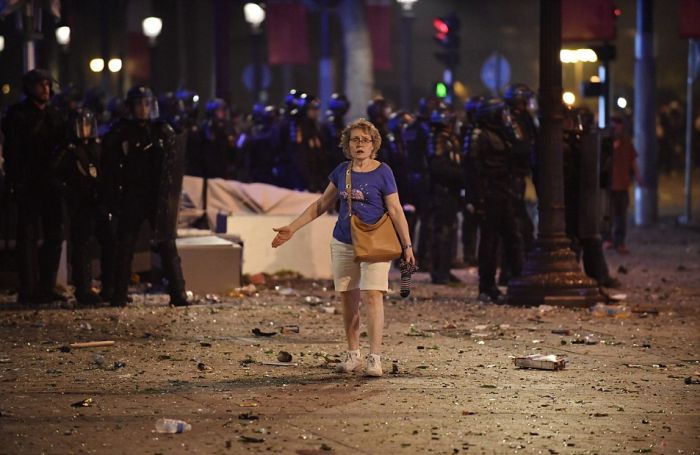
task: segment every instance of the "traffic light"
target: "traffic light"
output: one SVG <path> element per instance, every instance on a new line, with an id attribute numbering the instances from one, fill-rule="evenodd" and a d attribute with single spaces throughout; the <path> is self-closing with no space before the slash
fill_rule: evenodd
<path id="1" fill-rule="evenodd" d="M 436 58 L 448 68 L 453 68 L 459 65 L 459 56 L 460 38 L 459 34 L 460 24 L 459 18 L 453 13 L 443 17 L 437 17 L 433 19 L 433 25 L 434 31 L 433 38 L 439 45 L 442 50 L 435 54 Z"/>
<path id="2" fill-rule="evenodd" d="M 443 82 L 436 82 L 434 88 L 435 86 L 434 92 L 436 97 L 442 99 L 446 97 L 448 93 L 447 92 L 447 87 L 445 83 Z"/>

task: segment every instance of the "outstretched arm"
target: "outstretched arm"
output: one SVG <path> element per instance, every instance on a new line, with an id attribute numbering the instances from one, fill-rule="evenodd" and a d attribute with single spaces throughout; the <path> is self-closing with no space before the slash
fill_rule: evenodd
<path id="1" fill-rule="evenodd" d="M 289 225 L 273 229 L 277 234 L 272 242 L 272 247 L 276 248 L 291 239 L 294 233 L 329 210 L 334 205 L 337 195 L 337 189 L 333 183 L 329 183 L 323 194 L 313 203 L 298 217 Z"/>

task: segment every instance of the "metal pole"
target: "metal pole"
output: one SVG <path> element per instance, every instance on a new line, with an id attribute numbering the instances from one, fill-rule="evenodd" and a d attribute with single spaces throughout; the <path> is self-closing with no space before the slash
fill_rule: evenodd
<path id="1" fill-rule="evenodd" d="M 692 153 L 693 119 L 693 85 L 695 77 L 696 60 L 695 49 L 697 42 L 692 39 L 688 39 L 688 63 L 687 86 L 686 126 L 685 149 L 685 205 L 684 222 L 689 224 L 692 220 Z"/>
<path id="2" fill-rule="evenodd" d="M 253 73 L 252 82 L 253 102 L 256 103 L 260 101 L 261 83 L 261 69 L 260 46 L 261 36 L 259 30 L 254 29 L 251 36 L 252 44 L 251 49 L 252 47 Z"/>
<path id="3" fill-rule="evenodd" d="M 412 98 L 411 94 L 413 85 L 412 79 L 412 31 L 414 15 L 411 9 L 407 9 L 404 5 L 410 6 L 410 4 L 402 4 L 401 26 L 400 67 L 400 96 L 401 108 L 405 110 L 411 109 L 412 103 Z"/>
<path id="4" fill-rule="evenodd" d="M 330 14 L 328 0 L 323 0 L 320 13 L 321 27 L 321 34 L 319 68 L 319 95 L 321 103 L 321 112 L 324 113 L 328 109 L 328 105 L 333 89 L 333 76 L 331 56 L 330 37 Z"/>
<path id="5" fill-rule="evenodd" d="M 569 245 L 569 241 L 565 234 L 563 159 L 562 100 L 562 69 L 559 53 L 561 46 L 561 8 L 562 0 L 540 0 L 540 98 L 541 126 L 538 148 L 539 179 L 538 183 L 539 215 L 538 235 L 533 251 L 529 254 L 521 276 L 512 279 L 509 283 L 508 302 L 517 305 L 555 304 L 565 306 L 587 306 L 601 299 L 595 282 L 583 274 Z"/>
<path id="6" fill-rule="evenodd" d="M 635 221 L 637 225 L 646 226 L 656 222 L 658 214 L 658 196 L 657 189 L 658 185 L 657 152 L 655 94 L 655 63 L 653 53 L 653 0 L 637 0 L 637 33 L 635 47 L 636 58 L 635 69 L 635 106 L 634 115 L 635 145 L 638 152 L 638 163 L 642 184 L 635 187 Z"/>

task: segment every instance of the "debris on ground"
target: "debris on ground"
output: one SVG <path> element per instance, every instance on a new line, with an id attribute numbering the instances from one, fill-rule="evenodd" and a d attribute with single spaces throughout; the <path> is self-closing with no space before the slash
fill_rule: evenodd
<path id="1" fill-rule="evenodd" d="M 199 371 L 210 371 L 214 369 L 203 362 L 198 362 L 197 367 Z"/>
<path id="2" fill-rule="evenodd" d="M 71 343 L 69 348 L 82 348 L 101 347 L 105 347 L 114 345 L 116 341 L 107 340 L 103 341 L 99 341 L 83 342 Z"/>
<path id="3" fill-rule="evenodd" d="M 252 328 L 252 332 L 255 336 L 262 337 L 270 337 L 276 335 L 277 333 L 276 331 L 270 332 L 264 332 L 258 328 L 254 328 L 253 330 Z"/>
<path id="4" fill-rule="evenodd" d="M 631 314 L 630 310 L 627 306 L 619 305 L 609 305 L 602 303 L 598 303 L 590 308 L 591 314 L 595 317 L 610 317 L 618 319 L 622 319 L 629 318 Z"/>
<path id="5" fill-rule="evenodd" d="M 77 407 L 75 408 L 84 407 L 88 407 L 93 405 L 94 403 L 92 398 L 87 398 L 83 400 L 78 402 L 76 402 L 71 404 L 72 407 Z"/>
<path id="6" fill-rule="evenodd" d="M 283 333 L 300 333 L 300 327 L 297 325 L 287 325 L 282 327 L 281 326 L 280 332 Z"/>
<path id="7" fill-rule="evenodd" d="M 565 368 L 566 363 L 566 359 L 552 354 L 549 355 L 535 354 L 522 357 L 518 357 L 514 358 L 514 363 L 517 367 L 530 369 L 551 370 L 561 370 Z"/>
<path id="8" fill-rule="evenodd" d="M 251 275 L 249 278 L 250 283 L 257 286 L 265 285 L 266 283 L 266 278 L 264 273 L 258 273 Z"/>
<path id="9" fill-rule="evenodd" d="M 239 441 L 245 443 L 260 443 L 264 442 L 264 438 L 255 437 L 243 435 L 242 435 L 240 436 L 239 437 Z"/>
<path id="10" fill-rule="evenodd" d="M 280 351 L 277 356 L 277 360 L 280 362 L 288 363 L 292 361 L 292 356 L 289 352 L 285 351 Z"/>

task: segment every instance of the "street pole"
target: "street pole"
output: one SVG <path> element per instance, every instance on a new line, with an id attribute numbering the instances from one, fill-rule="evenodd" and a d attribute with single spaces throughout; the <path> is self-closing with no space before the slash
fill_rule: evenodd
<path id="1" fill-rule="evenodd" d="M 252 45 L 251 47 L 252 51 L 253 73 L 252 82 L 253 102 L 256 103 L 261 101 L 261 49 L 261 34 L 259 29 L 253 28 L 251 36 Z"/>
<path id="2" fill-rule="evenodd" d="M 685 146 L 685 209 L 684 216 L 682 220 L 685 223 L 691 223 L 692 219 L 692 154 L 693 120 L 693 86 L 696 75 L 696 51 L 697 41 L 693 39 L 688 39 L 688 63 L 687 86 Z"/>
<path id="3" fill-rule="evenodd" d="M 521 276 L 511 279 L 508 290 L 508 303 L 521 306 L 530 306 L 544 304 L 567 306 L 588 306 L 602 299 L 595 281 L 583 274 L 573 252 L 569 247 L 570 242 L 565 233 L 563 160 L 562 99 L 562 68 L 559 56 L 562 38 L 561 0 L 540 0 L 540 99 L 541 125 L 538 155 L 539 175 L 538 183 L 539 211 L 538 235 L 533 251 L 529 254 Z"/>
<path id="4" fill-rule="evenodd" d="M 321 30 L 319 69 L 319 96 L 321 103 L 321 112 L 325 113 L 328 108 L 328 104 L 333 90 L 333 73 L 331 56 L 330 18 L 329 4 L 328 0 L 322 0 L 320 12 Z"/>
<path id="5" fill-rule="evenodd" d="M 406 110 L 410 110 L 412 106 L 412 98 L 411 96 L 413 83 L 412 72 L 412 29 L 415 16 L 411 8 L 411 3 L 406 4 L 402 4 L 401 27 L 400 65 L 400 104 L 402 109 Z"/>
<path id="6" fill-rule="evenodd" d="M 213 35 L 214 43 L 214 66 L 215 96 L 224 99 L 230 106 L 232 101 L 231 77 L 230 66 L 230 19 L 232 16 L 232 3 L 227 0 L 214 0 L 213 9 L 213 15 L 214 31 Z"/>
<path id="7" fill-rule="evenodd" d="M 655 95 L 655 63 L 653 53 L 653 0 L 637 0 L 637 31 L 635 47 L 636 60 L 635 67 L 635 95 L 634 124 L 635 144 L 638 154 L 638 165 L 642 182 L 635 187 L 635 221 L 637 225 L 646 226 L 656 223 L 658 214 L 658 198 L 657 189 L 658 185 L 657 152 Z"/>

